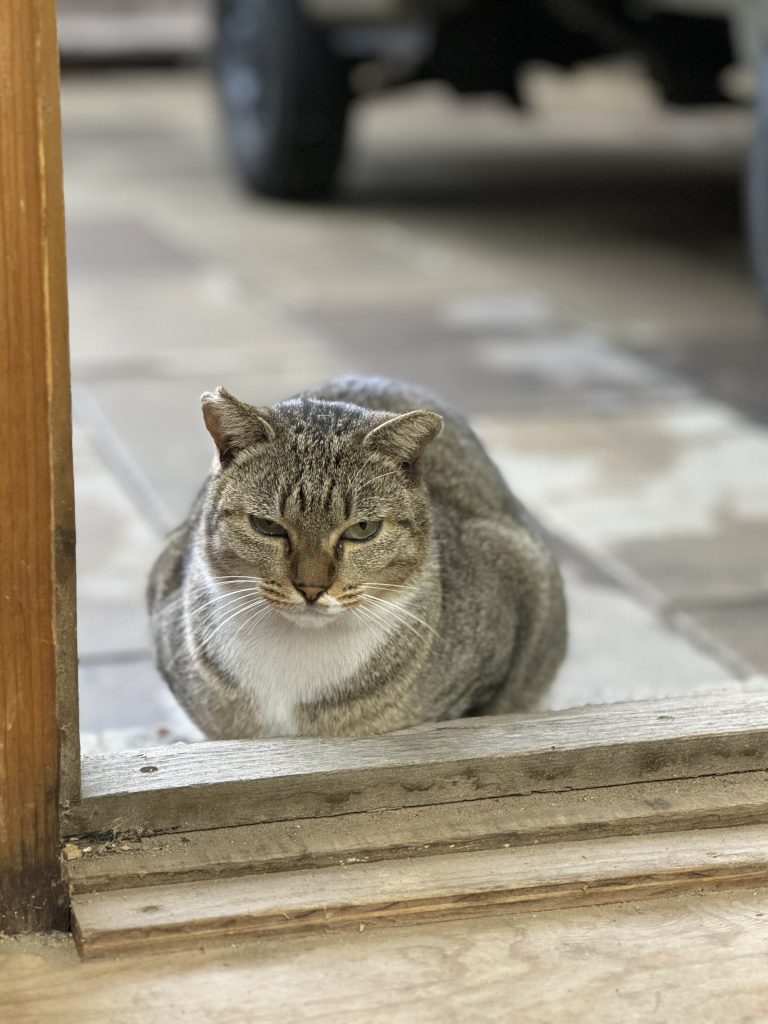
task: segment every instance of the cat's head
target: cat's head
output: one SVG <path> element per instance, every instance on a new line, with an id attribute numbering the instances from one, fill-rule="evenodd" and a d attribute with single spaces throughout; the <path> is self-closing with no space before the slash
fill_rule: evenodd
<path id="1" fill-rule="evenodd" d="M 381 601 L 399 603 L 420 575 L 429 556 L 431 535 L 430 502 L 419 471 L 419 457 L 440 432 L 443 419 L 433 411 L 415 410 L 401 415 L 368 410 L 351 404 L 301 397 L 267 409 L 247 405 L 221 388 L 201 396 L 205 423 L 217 447 L 217 457 L 206 502 L 201 537 L 210 573 L 230 590 L 253 588 L 259 599 L 303 625 L 321 625 L 356 608 L 375 618 Z"/>

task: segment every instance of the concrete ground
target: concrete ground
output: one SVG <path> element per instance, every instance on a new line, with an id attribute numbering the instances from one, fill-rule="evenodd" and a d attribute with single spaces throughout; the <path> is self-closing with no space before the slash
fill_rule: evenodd
<path id="1" fill-rule="evenodd" d="M 227 168 L 208 80 L 203 70 L 70 73 L 64 79 L 65 168 L 68 222 L 78 518 L 81 717 L 85 749 L 95 750 L 197 737 L 155 673 L 148 646 L 142 589 L 164 533 L 185 515 L 212 455 L 199 412 L 198 394 L 221 383 L 252 402 L 271 403 L 338 372 L 385 373 L 425 383 L 470 416 L 515 489 L 551 529 L 567 581 L 572 629 L 570 656 L 544 706 L 559 707 L 719 688 L 760 686 L 768 664 L 768 337 L 746 265 L 739 210 L 740 177 L 750 125 L 747 113 L 730 110 L 677 113 L 659 110 L 645 82 L 630 67 L 614 66 L 569 76 L 536 70 L 527 83 L 536 113 L 520 116 L 492 97 L 460 101 L 441 88 L 426 86 L 370 102 L 358 111 L 342 191 L 332 205 L 296 206 L 254 201 L 241 194 Z"/>

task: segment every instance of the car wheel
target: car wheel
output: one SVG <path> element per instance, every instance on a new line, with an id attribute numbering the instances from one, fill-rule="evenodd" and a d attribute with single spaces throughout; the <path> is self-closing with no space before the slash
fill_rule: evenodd
<path id="1" fill-rule="evenodd" d="M 747 183 L 747 215 L 753 265 L 765 306 L 768 310 L 768 57 L 763 63 L 757 97 L 755 122 Z"/>
<path id="2" fill-rule="evenodd" d="M 330 51 L 323 32 L 302 13 L 298 0 L 217 0 L 217 37 L 214 58 L 215 75 L 225 114 L 236 165 L 247 187 L 256 193 L 283 198 L 303 199 L 320 197 L 331 190 L 343 147 L 349 93 L 345 63 Z"/>

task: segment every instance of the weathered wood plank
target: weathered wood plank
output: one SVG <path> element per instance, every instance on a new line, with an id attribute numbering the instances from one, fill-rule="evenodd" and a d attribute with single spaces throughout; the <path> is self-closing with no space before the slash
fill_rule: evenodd
<path id="1" fill-rule="evenodd" d="M 89 757 L 83 763 L 83 801 L 72 810 L 66 829 L 68 835 L 183 831 L 509 796 L 768 769 L 768 697 L 762 694 L 717 695 L 611 705 L 538 715 L 461 720 L 369 739 L 220 742 Z"/>
<path id="2" fill-rule="evenodd" d="M 496 912 L 520 912 L 641 899 L 701 888 L 765 884 L 768 880 L 768 827 L 760 825 L 731 829 L 704 830 L 660 836 L 637 836 L 429 857 L 410 861 L 395 861 L 152 887 L 73 896 L 73 931 L 84 957 L 157 948 L 168 950 L 218 938 L 229 942 L 252 936 L 363 926 L 383 921 L 403 923 L 471 917 Z"/>
<path id="3" fill-rule="evenodd" d="M 273 1024 L 284 1021 L 293 1024 L 429 1024 L 537 1022 L 572 1024 L 641 1024 L 645 1022 L 721 1024 L 763 1022 L 768 1001 L 768 890 L 752 888 L 530 914 L 506 915 L 405 927 L 315 933 L 293 940 L 285 937 L 163 955 L 150 947 L 146 955 L 96 959 L 81 965 L 68 943 L 25 939 L 22 956 L 16 942 L 0 940 L 1 1006 L 12 1024 L 91 1024 L 116 1019 L 122 1024 L 168 1024 L 169 1019 L 205 1024 Z"/>
<path id="4" fill-rule="evenodd" d="M 0 478 L 0 932 L 45 929 L 65 921 L 58 852 L 58 806 L 60 779 L 65 800 L 77 793 L 79 761 L 76 698 L 74 535 L 65 253 L 60 138 L 58 62 L 54 0 L 8 0 L 0 5 L 0 366 L 0 444 L 3 462 Z"/>
<path id="5" fill-rule="evenodd" d="M 130 842 L 69 844 L 66 866 L 71 893 L 97 892 L 170 883 L 405 858 L 432 856 L 452 851 L 467 852 L 624 835 L 679 831 L 768 822 L 768 772 L 750 773 L 483 800 L 274 823 L 148 837 Z"/>

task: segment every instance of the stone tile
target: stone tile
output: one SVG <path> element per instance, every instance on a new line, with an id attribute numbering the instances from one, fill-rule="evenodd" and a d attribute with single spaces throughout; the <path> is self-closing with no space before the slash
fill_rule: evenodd
<path id="1" fill-rule="evenodd" d="M 105 169 L 119 185 L 110 202 L 143 212 L 199 249 L 231 264 L 294 303 L 384 301 L 519 287 L 543 290 L 559 305 L 611 329 L 720 326 L 724 332 L 762 319 L 741 249 L 739 185 L 751 120 L 747 111 L 661 113 L 652 103 L 641 117 L 604 101 L 628 75 L 612 68 L 606 78 L 592 68 L 586 74 L 587 98 L 575 108 L 569 90 L 551 90 L 557 76 L 550 76 L 535 117 L 521 118 L 493 96 L 461 101 L 432 85 L 384 96 L 357 107 L 347 186 L 334 207 L 291 207 L 284 204 L 244 202 L 226 170 L 209 81 L 205 74 L 115 76 L 95 90 L 79 79 L 65 83 L 65 128 L 127 129 L 126 138 L 71 166 L 78 170 L 67 197 L 77 210 L 98 203 Z M 166 130 L 169 139 L 132 147 L 130 132 L 142 125 Z"/>
<path id="2" fill-rule="evenodd" d="M 81 655 L 89 656 L 147 649 L 148 637 L 144 593 L 149 569 L 160 547 L 160 541 L 97 454 L 81 430 L 76 429 L 74 435 L 75 485 L 77 528 L 78 612 L 78 642 Z"/>
<path id="3" fill-rule="evenodd" d="M 140 125 L 149 128 L 164 127 L 167 131 L 178 130 L 188 137 L 210 122 L 215 109 L 215 101 L 205 69 L 184 67 L 168 68 L 147 67 L 139 69 L 115 67 L 95 74 L 86 70 L 67 70 L 63 77 L 62 90 L 64 130 L 85 125 L 97 125 L 115 129 Z M 138 168 L 129 168 L 134 173 Z"/>
<path id="4" fill-rule="evenodd" d="M 706 395 L 733 407 L 763 424 L 768 424 L 768 388 L 764 385 L 768 377 L 768 327 L 764 322 L 756 325 L 754 330 L 728 330 L 726 344 L 722 330 L 703 329 L 693 334 L 676 335 L 667 331 L 660 337 L 636 339 L 636 349 L 645 359 L 694 383 Z"/>
<path id="5" fill-rule="evenodd" d="M 514 411 L 545 404 L 614 409 L 655 396 L 685 394 L 685 385 L 640 359 L 612 348 L 593 331 L 576 328 L 530 298 L 501 293 L 425 306 L 345 308 L 316 308 L 306 313 L 306 320 L 334 346 L 351 371 L 410 380 L 432 389 L 450 404 L 466 412 Z"/>
<path id="6" fill-rule="evenodd" d="M 741 602 L 734 600 L 709 607 L 694 604 L 689 609 L 691 615 L 709 632 L 738 653 L 759 671 L 768 674 L 768 595 L 762 599 L 745 600 Z"/>
<path id="7" fill-rule="evenodd" d="M 486 420 L 476 422 L 513 489 L 556 531 L 587 549 L 610 552 L 630 562 L 645 579 L 671 597 L 698 593 L 763 589 L 767 583 L 764 552 L 768 550 L 768 433 L 724 407 L 704 400 L 691 400 L 601 417 L 589 414 L 539 415 L 514 421 Z M 664 545 L 672 538 L 679 554 Z M 700 554 L 708 548 L 705 562 Z"/>
<path id="8" fill-rule="evenodd" d="M 578 76 L 535 75 L 536 116 L 522 119 L 494 97 L 461 102 L 430 85 L 359 106 L 344 191 L 333 205 L 297 205 L 250 201 L 236 188 L 225 164 L 209 79 L 201 72 L 64 76 L 66 182 L 71 254 L 73 356 L 81 387 L 79 406 L 98 448 L 77 439 L 81 590 L 81 633 L 92 749 L 172 739 L 154 734 L 167 696 L 148 663 L 119 661 L 118 652 L 145 650 L 144 578 L 159 541 L 149 525 L 183 518 L 207 469 L 211 447 L 200 420 L 198 394 L 220 382 L 253 402 L 273 402 L 340 371 L 382 372 L 418 380 L 477 417 L 513 486 L 549 523 L 590 551 L 622 558 L 668 595 L 708 599 L 763 591 L 763 524 L 768 521 L 765 432 L 670 381 L 667 370 L 678 371 L 709 393 L 747 406 L 747 386 L 728 383 L 729 366 L 743 363 L 743 379 L 762 380 L 756 347 L 744 358 L 723 342 L 733 336 L 761 338 L 764 323 L 743 256 L 737 192 L 750 120 L 748 112 L 663 114 L 621 69 Z M 607 580 L 566 560 L 573 633 L 571 656 L 550 697 L 558 706 L 726 685 L 718 665 Z M 720 604 L 706 611 L 717 635 L 761 656 L 751 604 L 727 617 Z M 713 339 L 700 367 L 693 349 L 675 339 Z M 748 409 L 762 408 L 758 383 L 751 383 Z M 121 705 L 122 690 L 137 696 L 135 707 Z"/>
<path id="9" fill-rule="evenodd" d="M 611 549 L 618 558 L 635 569 L 638 574 L 651 581 L 664 593 L 685 604 L 688 599 L 708 596 L 711 602 L 734 591 L 746 594 L 763 592 L 768 600 L 768 516 L 758 521 L 746 519 L 729 519 L 725 514 L 712 530 L 701 536 L 670 533 L 657 539 L 617 545 Z"/>
<path id="10" fill-rule="evenodd" d="M 146 488 L 158 497 L 160 504 L 170 510 L 172 524 L 185 517 L 207 474 L 213 453 L 212 443 L 204 428 L 199 399 L 201 392 L 223 384 L 237 396 L 256 404 L 273 404 L 321 381 L 338 370 L 332 363 L 323 367 L 323 372 L 311 361 L 263 372 L 256 367 L 248 372 L 233 372 L 224 376 L 221 367 L 215 368 L 213 359 L 210 371 L 193 373 L 182 379 L 109 379 L 93 381 L 88 387 L 109 425 L 109 432 L 115 435 L 141 473 Z"/>
<path id="11" fill-rule="evenodd" d="M 574 105 L 571 89 L 578 79 L 599 83 L 601 71 L 591 68 L 582 75 L 567 75 L 567 87 L 536 106 L 533 117 L 512 117 L 507 106 L 486 98 L 458 102 L 430 85 L 406 94 L 385 96 L 357 112 L 358 141 L 348 173 L 349 201 L 372 216 L 385 216 L 415 233 L 506 270 L 508 283 L 545 292 L 554 304 L 609 331 L 618 339 L 632 329 L 654 331 L 662 338 L 670 329 L 711 330 L 758 329 L 763 318 L 744 254 L 740 183 L 751 124 L 743 111 L 662 111 L 652 103 L 640 117 L 605 101 L 626 78 L 625 73 L 608 74 L 612 84 Z M 543 74 L 552 92 L 558 76 Z"/>
<path id="12" fill-rule="evenodd" d="M 141 658 L 81 663 L 79 674 L 81 749 L 84 754 L 111 752 L 128 749 L 163 746 L 179 742 L 198 742 L 206 738 L 181 708 L 158 673 L 149 657 Z"/>
<path id="13" fill-rule="evenodd" d="M 125 290 L 125 276 L 140 278 L 144 275 L 151 275 L 187 272 L 199 266 L 200 261 L 193 250 L 176 245 L 153 225 L 142 223 L 136 219 L 102 219 L 88 221 L 81 217 L 69 222 L 67 236 L 67 253 L 68 265 L 73 275 L 118 275 Z M 129 291 L 142 286 L 134 284 Z"/>
<path id="14" fill-rule="evenodd" d="M 87 206 L 101 208 L 101 200 L 107 200 L 112 209 L 120 209 L 132 204 L 134 196 L 132 185 L 143 183 L 146 193 L 167 187 L 167 173 L 172 171 L 180 184 L 210 170 L 213 157 L 221 151 L 221 140 L 217 133 L 218 106 L 210 79 L 204 70 L 191 68 L 145 68 L 140 70 L 116 67 L 96 73 L 67 69 L 62 76 L 62 122 L 65 165 L 65 188 L 69 197 L 87 198 L 82 186 L 96 183 L 107 168 L 111 187 L 93 191 Z"/>
<path id="15" fill-rule="evenodd" d="M 64 61 L 102 61 L 112 59 L 203 57 L 211 43 L 211 21 L 206 0 L 132 0 L 127 6 L 124 0 L 95 3 L 84 0 L 57 0 L 57 22 L 60 50 Z"/>
<path id="16" fill-rule="evenodd" d="M 80 726 L 82 732 L 97 732 L 107 729 L 140 729 L 165 735 L 165 730 L 177 724 L 180 709 L 175 699 L 157 671 L 148 653 L 143 656 L 111 660 L 89 659 L 81 661 L 79 670 Z"/>
<path id="17" fill-rule="evenodd" d="M 291 308 L 389 303 L 395 295 L 398 302 L 414 303 L 430 297 L 445 298 L 461 293 L 485 293 L 510 287 L 510 270 L 489 258 L 479 256 L 410 226 L 343 207 L 292 208 L 264 201 L 245 206 L 236 195 L 210 195 L 197 189 L 194 194 L 169 194 L 154 212 L 160 222 L 180 239 L 235 269 L 244 282 L 254 284 Z M 193 220 L 187 214 L 191 202 L 199 205 Z"/>
<path id="18" fill-rule="evenodd" d="M 463 247 L 445 243 L 405 224 L 346 204 L 299 206 L 281 203 L 248 201 L 234 183 L 224 154 L 209 82 L 204 77 L 185 74 L 164 80 L 156 98 L 148 94 L 147 80 L 116 76 L 110 83 L 112 96 L 121 106 L 119 124 L 127 129 L 124 139 L 116 138 L 114 108 L 87 94 L 78 79 L 64 95 L 65 132 L 71 140 L 70 177 L 66 195 L 71 218 L 108 217 L 110 212 L 148 222 L 165 237 L 215 263 L 227 265 L 248 283 L 291 305 L 373 301 L 386 302 L 394 295 L 416 299 L 426 295 L 451 296 L 462 290 L 471 292 L 510 287 L 510 271 L 495 259 L 475 255 Z M 101 184 L 105 180 L 112 182 L 111 196 L 104 196 Z M 98 139 L 102 130 L 110 145 Z M 153 140 L 146 138 L 147 131 L 157 133 Z"/>
<path id="19" fill-rule="evenodd" d="M 720 687 L 730 682 L 732 673 L 685 638 L 662 624 L 654 613 L 615 585 L 595 577 L 591 571 L 568 560 L 562 563 L 569 613 L 569 652 L 551 689 L 540 701 L 539 708 L 552 710 L 584 705 L 666 697 Z"/>
<path id="20" fill-rule="evenodd" d="M 256 292 L 245 293 L 234 276 L 224 268 L 206 267 L 189 268 L 184 274 L 158 274 L 129 289 L 120 277 L 72 274 L 70 282 L 70 328 L 74 377 L 81 379 L 110 375 L 118 378 L 183 376 L 261 368 L 268 374 L 288 364 L 320 367 L 330 358 L 326 346 L 308 330 L 290 321 L 272 302 Z"/>

